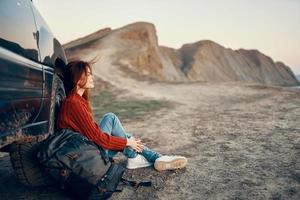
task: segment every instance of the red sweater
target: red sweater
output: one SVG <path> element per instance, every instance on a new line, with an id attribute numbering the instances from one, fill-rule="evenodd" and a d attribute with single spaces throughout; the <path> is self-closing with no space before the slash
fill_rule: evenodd
<path id="1" fill-rule="evenodd" d="M 109 135 L 101 130 L 98 125 L 93 119 L 92 115 L 88 108 L 88 104 L 86 100 L 81 96 L 77 93 L 73 92 L 66 97 L 63 102 L 61 106 L 60 111 L 58 118 L 58 126 L 60 129 L 64 128 L 68 128 L 74 131 L 82 134 L 97 144 L 105 149 L 110 150 L 115 150 L 120 151 L 124 149 L 127 143 L 126 139 Z"/>

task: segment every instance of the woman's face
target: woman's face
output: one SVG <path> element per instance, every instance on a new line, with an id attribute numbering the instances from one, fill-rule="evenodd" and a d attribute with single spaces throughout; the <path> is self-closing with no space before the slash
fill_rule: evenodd
<path id="1" fill-rule="evenodd" d="M 86 89 L 94 88 L 94 77 L 89 68 L 87 70 L 87 76 L 86 74 L 87 81 L 85 85 L 84 84 L 83 88 Z M 84 79 L 85 73 L 84 75 L 83 73 L 83 81 Z"/>

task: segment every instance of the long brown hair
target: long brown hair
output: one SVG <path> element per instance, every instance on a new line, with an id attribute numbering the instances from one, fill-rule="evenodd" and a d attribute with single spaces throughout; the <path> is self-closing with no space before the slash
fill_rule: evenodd
<path id="1" fill-rule="evenodd" d="M 92 72 L 92 64 L 94 64 L 93 60 L 88 62 L 80 60 L 77 60 L 70 62 L 67 64 L 65 73 L 64 78 L 66 94 L 67 96 L 74 92 L 78 92 L 76 91 L 78 83 L 79 87 L 83 87 L 86 83 L 87 81 L 87 77 L 88 69 L 89 67 L 91 74 Z M 88 103 L 88 109 L 89 107 L 91 114 L 92 112 L 92 108 L 90 100 L 91 96 L 91 92 L 90 89 L 85 89 L 85 90 L 82 96 Z M 82 80 L 82 81 L 79 80 L 83 79 Z"/>

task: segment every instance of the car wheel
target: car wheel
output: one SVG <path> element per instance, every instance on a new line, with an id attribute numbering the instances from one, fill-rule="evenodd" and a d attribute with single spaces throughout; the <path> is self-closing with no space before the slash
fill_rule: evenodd
<path id="1" fill-rule="evenodd" d="M 27 186 L 44 186 L 49 185 L 53 183 L 51 177 L 46 174 L 40 166 L 36 156 L 38 145 L 39 143 L 35 141 L 30 141 L 32 142 L 13 143 L 10 148 L 10 159 L 14 170 L 17 177 L 21 183 Z M 56 130 L 56 121 L 59 109 L 61 105 L 62 101 L 65 97 L 64 85 L 62 81 L 58 75 L 54 74 L 53 78 L 51 96 L 50 110 L 49 123 L 49 129 L 48 134 L 53 134 Z"/>
<path id="2" fill-rule="evenodd" d="M 10 147 L 10 158 L 12 165 L 13 168 L 17 178 L 23 185 L 36 187 L 39 186 L 45 186 L 53 184 L 53 181 L 50 176 L 47 175 L 40 166 L 38 161 L 36 157 L 37 148 L 39 143 L 32 141 L 33 142 L 28 142 L 20 143 L 14 142 Z"/>
<path id="3" fill-rule="evenodd" d="M 63 100 L 66 96 L 63 82 L 56 73 L 55 75 L 54 73 L 53 79 L 51 97 L 50 111 L 49 124 L 49 134 L 53 134 L 56 130 L 57 132 L 57 125 L 56 123 L 59 110 L 60 107 Z"/>

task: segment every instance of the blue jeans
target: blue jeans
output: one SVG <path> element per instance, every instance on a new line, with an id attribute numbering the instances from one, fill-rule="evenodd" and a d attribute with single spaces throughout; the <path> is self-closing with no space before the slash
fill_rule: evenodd
<path id="1" fill-rule="evenodd" d="M 131 134 L 130 133 L 126 133 L 118 117 L 113 113 L 109 112 L 109 113 L 104 114 L 101 120 L 99 120 L 99 126 L 102 131 L 110 135 L 123 138 L 130 138 Z M 140 154 L 144 156 L 149 162 L 155 162 L 155 160 L 161 156 L 160 154 L 152 150 L 145 146 L 143 150 Z M 126 157 L 131 158 L 132 158 L 136 157 L 138 153 L 135 151 L 130 147 L 125 147 L 123 151 L 123 153 Z M 118 152 L 117 151 L 107 150 L 107 153 L 110 158 L 114 157 Z"/>

